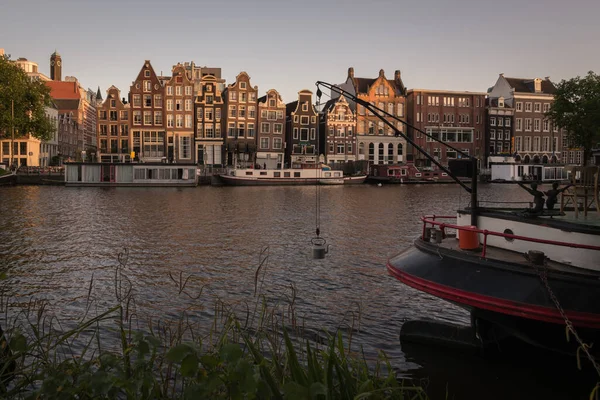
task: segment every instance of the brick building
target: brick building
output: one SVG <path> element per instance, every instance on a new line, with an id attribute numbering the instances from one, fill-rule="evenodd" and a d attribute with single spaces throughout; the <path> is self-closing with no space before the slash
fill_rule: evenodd
<path id="1" fill-rule="evenodd" d="M 195 129 L 196 157 L 198 165 L 214 166 L 223 164 L 224 160 L 223 147 L 224 147 L 223 132 L 225 120 L 224 103 L 221 90 L 220 79 L 212 75 L 205 75 L 200 78 L 200 86 L 198 86 L 198 93 L 195 99 Z"/>
<path id="2" fill-rule="evenodd" d="M 258 146 L 256 159 L 256 163 L 262 167 L 266 166 L 268 169 L 281 168 L 284 162 L 285 142 L 285 119 L 286 105 L 283 101 L 279 93 L 274 89 L 270 89 L 265 96 L 258 99 L 257 142 Z"/>
<path id="3" fill-rule="evenodd" d="M 167 145 L 167 159 L 171 162 L 178 162 L 187 163 L 194 162 L 195 157 L 194 146 L 194 103 L 193 82 L 188 78 L 185 68 L 182 64 L 178 64 L 172 68 L 172 77 L 165 84 L 164 90 L 165 96 L 166 129 Z M 146 94 L 145 99 L 150 95 Z"/>
<path id="4" fill-rule="evenodd" d="M 356 129 L 357 155 L 357 160 L 368 160 L 370 164 L 391 164 L 406 161 L 406 140 L 399 136 L 395 136 L 395 131 L 383 122 L 376 116 L 362 106 L 356 104 L 352 101 L 348 101 L 352 110 L 355 114 L 357 123 Z M 351 66 L 348 70 L 348 75 L 345 83 L 340 85 L 345 90 L 353 94 L 360 99 L 376 106 L 401 120 L 406 120 L 405 110 L 406 96 L 406 88 L 402 82 L 400 70 L 395 70 L 394 79 L 387 79 L 382 68 L 377 78 L 362 78 L 354 76 L 354 70 Z M 388 122 L 401 132 L 406 132 L 404 124 L 389 117 L 385 117 Z"/>
<path id="5" fill-rule="evenodd" d="M 130 106 L 125 99 L 121 99 L 121 94 L 119 89 L 112 85 L 107 91 L 106 101 L 98 105 L 97 128 L 98 135 L 97 144 L 97 159 L 101 162 L 122 162 L 129 161 L 130 157 L 130 143 L 129 141 L 130 129 L 129 125 L 130 121 L 129 115 L 130 111 Z"/>
<path id="6" fill-rule="evenodd" d="M 481 159 L 485 153 L 484 147 L 485 143 L 484 135 L 485 121 L 485 93 L 458 91 L 449 91 L 418 89 L 410 89 L 407 96 L 408 106 L 408 122 L 416 128 L 458 149 L 471 156 Z M 447 166 L 450 159 L 461 158 L 460 154 L 423 134 L 415 129 L 409 128 L 409 136 L 418 145 L 443 164 Z M 413 157 L 416 167 L 431 167 L 432 163 L 419 152 L 413 149 Z"/>
<path id="7" fill-rule="evenodd" d="M 320 130 L 324 135 L 325 146 L 323 151 L 327 164 L 343 163 L 351 161 L 356 161 L 356 154 L 357 150 L 356 141 L 356 117 L 344 95 L 337 98 L 329 100 L 322 109 L 320 120 Z"/>
<path id="8" fill-rule="evenodd" d="M 317 118 L 318 114 L 312 102 L 312 92 L 308 90 L 302 90 L 298 92 L 298 100 L 287 104 L 286 107 L 286 138 L 285 163 L 292 167 L 302 164 L 311 164 L 318 163 L 320 154 L 323 154 L 324 141 L 320 139 L 318 129 L 319 127 Z"/>
<path id="9" fill-rule="evenodd" d="M 147 162 L 160 162 L 166 159 L 166 135 L 163 110 L 164 88 L 160 82 L 149 60 L 146 60 L 135 80 L 130 87 L 130 125 L 131 129 L 130 140 L 135 159 Z"/>
<path id="10" fill-rule="evenodd" d="M 254 165 L 256 153 L 256 132 L 257 114 L 256 116 L 258 86 L 252 87 L 249 76 L 246 72 L 242 71 L 236 78 L 235 82 L 227 86 L 223 93 L 225 108 L 227 119 L 227 126 L 225 143 L 226 159 L 227 165 L 234 165 L 242 168 Z"/>

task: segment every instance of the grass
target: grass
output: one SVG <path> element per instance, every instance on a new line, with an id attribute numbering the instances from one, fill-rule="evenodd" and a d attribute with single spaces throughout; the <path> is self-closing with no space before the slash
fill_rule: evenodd
<path id="1" fill-rule="evenodd" d="M 97 399 L 188 399 L 208 398 L 222 399 L 427 399 L 424 390 L 399 380 L 385 354 L 381 352 L 373 365 L 368 363 L 362 354 L 349 353 L 350 339 L 339 332 L 328 334 L 325 344 L 314 344 L 302 338 L 302 328 L 297 322 L 294 310 L 294 292 L 286 305 L 270 306 L 260 291 L 268 259 L 268 248 L 262 250 L 255 278 L 255 303 L 248 306 L 244 318 L 237 317 L 230 305 L 220 301 L 215 302 L 215 313 L 208 333 L 204 333 L 184 315 L 174 323 L 166 324 L 156 321 L 143 330 L 132 329 L 132 321 L 135 317 L 132 284 L 126 275 L 127 253 L 119 254 L 114 280 L 115 306 L 89 318 L 89 305 L 76 327 L 64 330 L 58 321 L 47 316 L 43 305 L 26 309 L 15 319 L 1 321 L 7 328 L 0 350 L 0 397 L 32 399 Z M 180 294 L 188 294 L 186 286 L 190 278 L 180 274 L 179 279 L 171 278 L 178 287 Z M 93 277 L 88 290 L 88 304 L 91 304 Z"/>

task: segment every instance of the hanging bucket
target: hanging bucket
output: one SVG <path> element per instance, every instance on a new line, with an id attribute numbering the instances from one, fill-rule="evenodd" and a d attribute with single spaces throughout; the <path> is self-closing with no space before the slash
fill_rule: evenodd
<path id="1" fill-rule="evenodd" d="M 318 237 L 311 239 L 312 249 L 313 255 L 313 259 L 324 259 L 329 250 L 329 245 L 326 245 L 326 240 L 322 238 Z"/>
<path id="2" fill-rule="evenodd" d="M 459 235 L 459 248 L 463 250 L 475 250 L 479 248 L 479 234 L 474 231 L 460 230 Z M 475 226 L 465 226 L 471 228 L 478 228 Z"/>

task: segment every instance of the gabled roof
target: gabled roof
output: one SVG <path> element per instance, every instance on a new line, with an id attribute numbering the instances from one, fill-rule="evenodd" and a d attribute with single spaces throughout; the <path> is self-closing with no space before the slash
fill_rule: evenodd
<path id="1" fill-rule="evenodd" d="M 257 103 L 265 103 L 267 98 L 267 95 L 265 95 L 263 96 L 259 98 L 258 97 Z"/>
<path id="2" fill-rule="evenodd" d="M 45 84 L 51 89 L 51 97 L 55 99 L 80 99 L 80 95 L 78 82 L 60 81 L 49 81 Z"/>
<path id="3" fill-rule="evenodd" d="M 517 78 L 513 78 L 505 77 L 506 80 L 513 89 L 518 93 L 535 93 L 535 80 L 530 78 L 529 79 Z M 550 94 L 554 94 L 556 92 L 556 88 L 552 82 L 548 79 L 542 79 L 541 82 L 541 92 L 536 93 Z"/>
<path id="4" fill-rule="evenodd" d="M 383 77 L 393 89 L 395 95 L 406 95 L 406 88 L 403 83 L 399 70 L 395 71 L 394 75 L 394 79 L 389 79 L 385 78 L 385 74 L 382 68 L 379 72 L 379 76 L 376 78 L 366 78 L 354 77 L 354 70 L 351 66 L 349 69 L 349 74 L 348 78 L 352 80 L 356 93 L 357 94 L 367 94 L 371 88 L 376 82 L 378 79 Z"/>
<path id="5" fill-rule="evenodd" d="M 102 97 L 99 85 L 98 88 L 96 95 L 96 100 L 102 100 Z"/>

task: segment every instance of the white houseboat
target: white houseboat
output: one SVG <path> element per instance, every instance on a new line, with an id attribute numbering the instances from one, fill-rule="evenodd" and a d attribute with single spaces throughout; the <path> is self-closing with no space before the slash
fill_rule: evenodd
<path id="1" fill-rule="evenodd" d="M 264 185 L 309 185 L 313 184 L 335 185 L 339 185 L 364 182 L 366 175 L 361 177 L 344 177 L 343 171 L 333 170 L 329 167 L 324 165 L 319 168 L 312 167 L 308 168 L 274 169 L 229 169 L 226 174 L 219 175 L 220 180 L 227 185 L 255 186 Z"/>
<path id="2" fill-rule="evenodd" d="M 164 186 L 184 187 L 197 185 L 196 165 L 192 164 L 137 163 L 66 163 L 65 186 L 122 186 L 141 187 Z"/>

